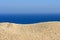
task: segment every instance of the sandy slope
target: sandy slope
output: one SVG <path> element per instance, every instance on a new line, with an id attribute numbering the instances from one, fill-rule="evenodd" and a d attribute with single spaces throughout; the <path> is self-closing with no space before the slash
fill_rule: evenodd
<path id="1" fill-rule="evenodd" d="M 30 24 L 21 24 L 7 23 L 0 23 L 0 40 L 60 40 L 60 22 L 44 22 L 44 23 Z"/>

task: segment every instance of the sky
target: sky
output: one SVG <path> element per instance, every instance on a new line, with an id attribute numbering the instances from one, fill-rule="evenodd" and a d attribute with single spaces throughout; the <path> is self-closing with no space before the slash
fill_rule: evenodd
<path id="1" fill-rule="evenodd" d="M 60 13 L 60 0 L 0 0 L 0 14 L 3 13 L 12 13 L 10 14 L 15 13 Z"/>

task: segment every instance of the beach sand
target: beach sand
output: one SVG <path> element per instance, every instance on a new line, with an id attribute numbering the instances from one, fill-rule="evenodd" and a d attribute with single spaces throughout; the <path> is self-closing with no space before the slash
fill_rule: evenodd
<path id="1" fill-rule="evenodd" d="M 2 22 L 4 23 L 0 23 L 0 40 L 60 40 L 60 22 L 44 22 L 32 24 L 20 24 L 10 23 L 6 22 L 8 23 Z"/>

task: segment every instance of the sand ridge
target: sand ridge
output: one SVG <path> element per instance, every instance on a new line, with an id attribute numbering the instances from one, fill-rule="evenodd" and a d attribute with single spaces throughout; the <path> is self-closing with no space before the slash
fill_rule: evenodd
<path id="1" fill-rule="evenodd" d="M 8 23 L 2 22 L 4 23 L 0 23 L 0 40 L 60 40 L 60 22 L 46 22 L 33 24 L 20 24 L 10 23 L 6 22 Z"/>

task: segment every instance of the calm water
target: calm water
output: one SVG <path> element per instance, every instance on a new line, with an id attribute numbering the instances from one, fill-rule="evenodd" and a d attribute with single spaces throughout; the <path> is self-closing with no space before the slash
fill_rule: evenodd
<path id="1" fill-rule="evenodd" d="M 41 22 L 54 21 L 60 21 L 60 14 L 16 14 L 12 15 L 6 14 L 8 15 L 4 14 L 6 15 L 0 15 L 0 22 L 9 22 L 14 23 L 25 24 L 36 23 Z"/>

